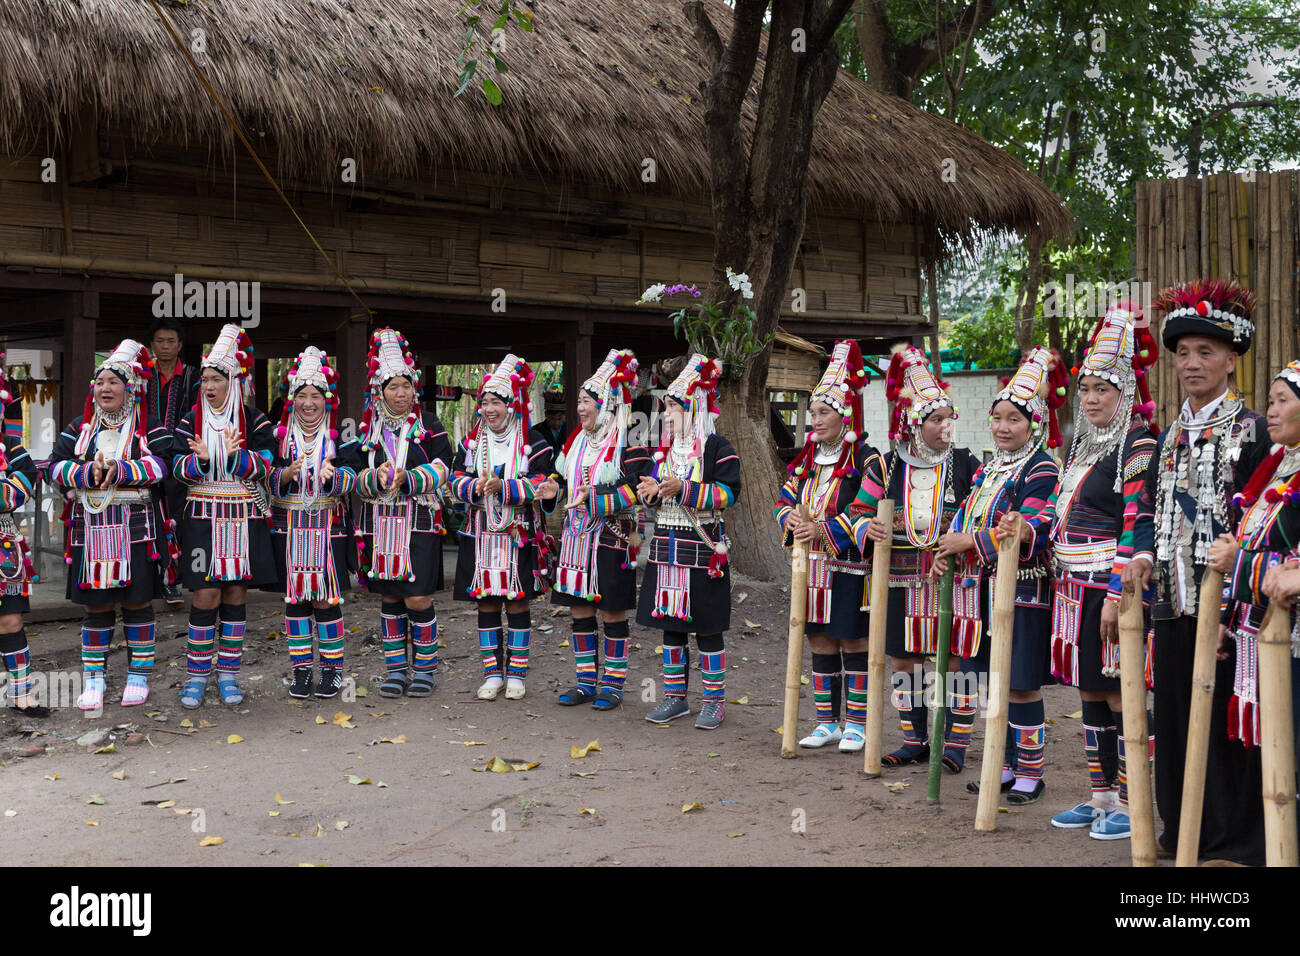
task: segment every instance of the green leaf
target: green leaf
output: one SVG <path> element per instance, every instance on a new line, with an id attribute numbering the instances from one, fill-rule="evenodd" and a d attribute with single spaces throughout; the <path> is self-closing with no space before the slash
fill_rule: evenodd
<path id="1" fill-rule="evenodd" d="M 468 87 L 472 81 L 477 64 L 477 59 L 471 59 L 466 65 L 461 75 L 461 86 L 453 93 L 453 98 L 460 96 Z"/>
<path id="2" fill-rule="evenodd" d="M 503 99 L 501 91 L 491 79 L 485 78 L 482 81 L 482 88 L 485 95 L 491 105 L 496 106 L 501 105 Z"/>

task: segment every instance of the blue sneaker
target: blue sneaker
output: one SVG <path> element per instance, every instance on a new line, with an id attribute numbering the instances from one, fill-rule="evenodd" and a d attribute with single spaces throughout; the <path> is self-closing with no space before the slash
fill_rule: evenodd
<path id="1" fill-rule="evenodd" d="M 1107 811 L 1085 802 L 1081 803 L 1070 809 L 1057 814 L 1052 818 L 1051 823 L 1054 827 L 1066 829 L 1082 829 L 1091 828 L 1096 821 L 1104 817 Z"/>
<path id="2" fill-rule="evenodd" d="M 1090 836 L 1095 839 L 1104 840 L 1113 840 L 1128 839 L 1130 835 L 1130 822 L 1128 813 L 1124 810 L 1117 809 L 1109 812 L 1092 826 Z"/>

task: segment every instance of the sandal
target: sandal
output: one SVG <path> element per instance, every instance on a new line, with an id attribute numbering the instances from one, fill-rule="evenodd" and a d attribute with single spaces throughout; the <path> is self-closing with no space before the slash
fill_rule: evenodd
<path id="1" fill-rule="evenodd" d="M 382 697 L 389 698 L 395 698 L 400 697 L 405 693 L 411 678 L 406 670 L 396 670 L 388 673 L 385 680 L 380 684 L 379 692 Z"/>
<path id="2" fill-rule="evenodd" d="M 607 711 L 615 709 L 621 705 L 622 701 L 622 691 L 611 688 L 603 688 L 595 696 L 592 702 L 593 708 L 599 711 Z"/>
<path id="3" fill-rule="evenodd" d="M 918 763 L 923 763 L 929 760 L 930 753 L 929 744 L 922 744 L 919 749 L 914 749 L 909 746 L 902 747 L 890 754 L 884 756 L 881 761 L 883 766 L 896 767 Z"/>
<path id="4" fill-rule="evenodd" d="M 967 792 L 973 794 L 978 794 L 980 791 L 980 781 L 972 781 L 967 783 L 966 788 Z M 1003 781 L 1000 786 L 1000 791 L 1004 793 L 1010 791 L 1015 782 L 1014 776 L 1011 780 Z"/>
<path id="5" fill-rule="evenodd" d="M 1034 789 L 1030 792 L 1018 791 L 1013 789 L 1008 792 L 1007 799 L 1007 803 L 1011 805 L 1024 805 L 1037 801 L 1045 791 L 1045 783 L 1041 778 L 1036 781 Z"/>
<path id="6" fill-rule="evenodd" d="M 564 706 L 573 706 L 593 700 L 597 695 L 594 686 L 583 684 L 579 684 L 559 696 L 557 703 Z"/>
<path id="7" fill-rule="evenodd" d="M 50 708 L 36 703 L 29 703 L 25 706 L 19 706 L 17 703 L 9 705 L 8 710 L 17 717 L 46 718 L 50 716 Z"/>
<path id="8" fill-rule="evenodd" d="M 407 696 L 414 698 L 423 698 L 431 695 L 436 685 L 436 675 L 431 672 L 417 672 L 409 685 L 407 691 Z"/>
<path id="9" fill-rule="evenodd" d="M 233 674 L 227 673 L 219 673 L 217 677 L 219 692 L 223 703 L 232 706 L 242 703 L 244 698 L 241 690 Z"/>
<path id="10" fill-rule="evenodd" d="M 180 693 L 180 702 L 185 709 L 197 709 L 202 703 L 207 684 L 207 678 L 203 676 L 189 676 Z"/>
<path id="11" fill-rule="evenodd" d="M 123 707 L 137 706 L 146 702 L 149 694 L 148 679 L 142 675 L 132 674 L 128 676 L 121 703 Z"/>

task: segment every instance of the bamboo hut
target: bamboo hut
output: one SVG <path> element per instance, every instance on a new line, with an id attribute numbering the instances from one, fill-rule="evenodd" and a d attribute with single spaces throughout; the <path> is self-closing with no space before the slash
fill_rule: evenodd
<path id="1" fill-rule="evenodd" d="M 464 26 L 456 5 L 400 0 L 355 5 L 334 0 L 159 2 L 167 24 L 142 0 L 9 0 L 0 6 L 0 322 L 10 342 L 47 342 L 62 358 L 62 381 L 87 381 L 93 353 L 148 326 L 159 280 L 259 283 L 260 325 L 251 331 L 260 358 L 293 355 L 310 340 L 340 357 L 346 397 L 355 415 L 368 322 L 405 330 L 426 364 L 483 362 L 512 349 L 534 360 L 562 359 L 580 381 L 609 346 L 632 347 L 646 360 L 679 352 L 664 309 L 633 306 L 641 291 L 655 281 L 705 282 L 712 260 L 703 106 L 696 91 L 706 72 L 676 0 L 552 0 L 535 8 L 533 32 L 507 32 L 502 106 L 492 107 L 475 91 L 453 98 Z M 1069 220 L 1058 198 L 1008 156 L 968 131 L 842 74 L 823 109 L 811 166 L 809 217 L 791 285 L 805 290 L 807 309 L 781 317 L 784 328 L 810 341 L 895 339 L 924 333 L 922 264 L 984 230 L 1061 232 Z M 205 81 L 226 102 L 300 217 L 356 293 L 351 294 L 256 167 L 205 90 Z M 191 347 L 211 336 L 222 319 L 192 315 Z M 66 421 L 82 398 L 77 387 L 59 412 Z M 715 24 L 727 23 L 726 6 L 710 2 Z M 174 41 L 168 23 L 193 58 L 202 79 Z"/>

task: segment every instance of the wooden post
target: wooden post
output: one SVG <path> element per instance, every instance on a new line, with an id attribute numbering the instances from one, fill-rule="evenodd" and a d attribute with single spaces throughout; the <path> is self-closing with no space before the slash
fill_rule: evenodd
<path id="1" fill-rule="evenodd" d="M 1258 671 L 1266 866 L 1295 867 L 1300 864 L 1297 848 L 1296 768 L 1292 717 L 1291 656 L 1289 614 L 1270 603 L 1258 635 Z"/>
<path id="2" fill-rule="evenodd" d="M 592 373 L 591 339 L 593 328 L 592 320 L 584 318 L 575 323 L 567 334 L 564 343 L 564 386 L 566 406 L 566 427 L 575 428 L 578 421 L 577 410 L 577 400 L 578 390 Z"/>
<path id="3" fill-rule="evenodd" d="M 95 359 L 96 329 L 100 306 L 99 292 L 68 292 L 58 296 L 58 317 L 62 323 L 62 356 L 57 428 L 63 428 L 82 412 L 87 390 L 94 375 Z"/>
<path id="4" fill-rule="evenodd" d="M 951 563 L 940 581 L 938 623 L 936 638 L 935 682 L 937 699 L 933 711 L 934 717 L 930 734 L 930 754 L 927 794 L 927 802 L 934 805 L 940 802 L 944 737 L 946 731 L 948 672 L 950 653 L 953 607 L 953 588 L 955 569 Z"/>
<path id="5" fill-rule="evenodd" d="M 341 316 L 345 321 L 336 329 L 334 351 L 335 367 L 339 374 L 342 393 L 342 419 L 352 421 L 353 425 L 350 434 L 344 423 L 340 423 L 341 438 L 359 438 L 357 430 L 360 424 L 368 378 L 366 363 L 369 342 L 368 321 L 365 315 L 355 315 L 350 308 Z"/>
<path id="6" fill-rule="evenodd" d="M 867 707 L 864 754 L 864 773 L 871 778 L 881 774 L 884 699 L 887 695 L 885 689 L 885 645 L 888 605 L 888 583 L 892 544 L 894 503 L 891 499 L 883 498 L 878 501 L 877 516 L 890 531 L 883 540 L 874 542 L 870 583 L 870 598 L 868 659 Z"/>
<path id="7" fill-rule="evenodd" d="M 795 538 L 792 550 L 791 603 L 789 625 L 781 752 L 782 758 L 794 758 L 798 756 L 797 745 L 797 716 L 801 682 L 804 636 L 807 614 L 808 550 L 804 543 Z M 808 520 L 809 514 L 806 505 L 800 503 L 797 513 L 801 519 Z"/>
<path id="8" fill-rule="evenodd" d="M 982 832 L 990 832 L 996 829 L 997 808 L 1001 790 L 1001 767 L 1007 732 L 1008 702 L 1017 574 L 1019 567 L 1020 537 L 1024 519 L 1017 513 L 1012 513 L 1013 525 L 1012 531 L 998 541 L 997 575 L 992 596 L 992 619 L 988 637 L 990 641 L 990 663 L 984 745 L 975 829 Z"/>
<path id="9" fill-rule="evenodd" d="M 1120 666 L 1125 753 L 1129 756 L 1127 774 L 1128 798 L 1131 833 L 1130 841 L 1133 867 L 1152 867 L 1156 865 L 1157 851 L 1154 826 L 1154 813 L 1148 752 L 1149 748 L 1147 721 L 1144 641 L 1145 630 L 1141 595 L 1136 590 L 1121 596 L 1119 615 Z"/>
<path id="10" fill-rule="evenodd" d="M 1211 715 L 1215 682 L 1216 652 L 1220 618 L 1220 597 L 1223 586 L 1223 573 L 1207 567 L 1203 574 L 1198 597 L 1199 604 L 1193 667 L 1192 692 L 1176 861 L 1177 867 L 1196 867 L 1198 859 Z"/>

